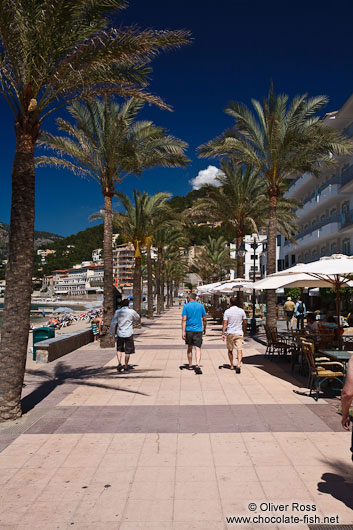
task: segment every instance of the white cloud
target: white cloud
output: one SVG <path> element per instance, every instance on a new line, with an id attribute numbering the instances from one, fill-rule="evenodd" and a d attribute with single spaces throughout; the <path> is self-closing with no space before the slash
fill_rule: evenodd
<path id="1" fill-rule="evenodd" d="M 197 176 L 189 181 L 192 186 L 194 190 L 200 189 L 203 185 L 207 184 L 216 186 L 220 186 L 220 183 L 216 179 L 217 175 L 222 172 L 217 167 L 209 165 L 207 169 L 203 170 L 200 170 Z"/>

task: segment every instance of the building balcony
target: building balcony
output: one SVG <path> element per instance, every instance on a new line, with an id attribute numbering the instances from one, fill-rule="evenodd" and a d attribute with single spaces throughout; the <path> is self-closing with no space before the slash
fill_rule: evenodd
<path id="1" fill-rule="evenodd" d="M 331 183 L 328 186 L 326 182 L 324 188 L 318 188 L 317 192 L 314 194 L 304 203 L 302 208 L 297 211 L 297 217 L 299 218 L 303 217 L 309 213 L 313 215 L 314 209 L 328 206 L 331 201 L 337 200 L 337 196 L 339 192 L 339 186 L 337 177 L 335 177 L 336 182 L 335 184 Z"/>
<path id="2" fill-rule="evenodd" d="M 285 250 L 286 254 L 300 250 L 304 247 L 316 245 L 322 242 L 327 238 L 329 238 L 337 234 L 341 227 L 341 224 L 338 218 L 341 216 L 336 216 L 335 215 L 336 219 L 318 228 L 313 227 L 304 231 L 298 235 L 296 239 L 297 243 L 296 245 L 290 243 L 285 245 Z"/>
<path id="3" fill-rule="evenodd" d="M 341 183 L 342 191 L 347 192 L 353 191 L 353 165 L 350 165 L 349 167 L 342 171 L 341 178 Z"/>
<path id="4" fill-rule="evenodd" d="M 293 197 L 297 195 L 300 192 L 305 189 L 305 186 L 311 181 L 312 177 L 312 175 L 308 173 L 305 173 L 304 175 L 295 180 L 288 190 L 285 195 L 288 197 Z"/>
<path id="5" fill-rule="evenodd" d="M 341 231 L 345 231 L 353 228 L 353 210 L 349 210 L 348 212 L 345 212 L 341 214 Z"/>

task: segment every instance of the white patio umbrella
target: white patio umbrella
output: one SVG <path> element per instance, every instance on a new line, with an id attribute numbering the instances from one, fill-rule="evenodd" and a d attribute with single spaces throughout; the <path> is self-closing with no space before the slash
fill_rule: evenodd
<path id="1" fill-rule="evenodd" d="M 206 295 L 213 294 L 211 290 L 220 285 L 221 285 L 222 282 L 216 282 L 214 283 L 207 284 L 200 286 L 198 286 L 197 290 L 197 294 L 200 295 Z"/>
<path id="2" fill-rule="evenodd" d="M 212 294 L 231 294 L 236 291 L 245 290 L 249 290 L 253 289 L 253 282 L 250 281 L 243 278 L 235 278 L 235 279 L 222 282 L 220 285 L 212 289 Z"/>
<path id="3" fill-rule="evenodd" d="M 347 286 L 353 286 L 353 256 L 347 256 L 339 254 L 335 254 L 329 257 L 324 257 L 317 261 L 305 264 L 299 264 L 283 271 L 278 272 L 257 283 L 258 285 L 263 281 L 262 286 L 257 285 L 257 289 L 273 289 L 273 281 L 282 278 L 287 283 L 277 284 L 277 287 L 311 287 L 330 287 L 336 290 L 336 305 L 338 324 L 338 329 L 340 326 L 340 288 Z M 342 338 L 338 332 L 339 348 L 342 346 Z M 269 280 L 266 285 L 265 280 Z"/>

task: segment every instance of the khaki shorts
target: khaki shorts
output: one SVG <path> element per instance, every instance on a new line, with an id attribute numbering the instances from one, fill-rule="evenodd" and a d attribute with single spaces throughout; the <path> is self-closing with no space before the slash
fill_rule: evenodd
<path id="1" fill-rule="evenodd" d="M 228 333 L 226 342 L 228 350 L 232 352 L 235 347 L 238 350 L 242 350 L 243 346 L 243 335 L 229 334 Z"/>

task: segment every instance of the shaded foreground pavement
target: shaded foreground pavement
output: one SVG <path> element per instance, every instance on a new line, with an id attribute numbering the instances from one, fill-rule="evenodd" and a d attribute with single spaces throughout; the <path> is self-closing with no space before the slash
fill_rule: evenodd
<path id="1" fill-rule="evenodd" d="M 176 307 L 146 326 L 136 340 L 137 353 L 129 359 L 137 366 L 129 373 L 117 374 L 115 351 L 101 350 L 92 343 L 49 365 L 28 365 L 23 404 L 27 413 L 16 423 L 0 425 L 0 530 L 206 530 L 278 528 L 308 529 L 308 522 L 324 523 L 324 516 L 334 518 L 329 523 L 353 524 L 353 465 L 350 458 L 350 434 L 341 430 L 336 399 L 315 401 L 292 390 L 301 390 L 303 382 L 291 376 L 288 365 L 263 359 L 264 346 L 247 338 L 244 364 L 240 375 L 218 367 L 228 361 L 219 326 L 209 323 L 204 343 L 201 376 L 181 368 L 186 361 L 185 347 L 181 340 L 180 309 Z M 276 519 L 265 526 L 258 517 L 298 517 L 301 521 L 286 525 Z M 256 520 L 228 523 L 226 517 L 242 515 Z"/>

